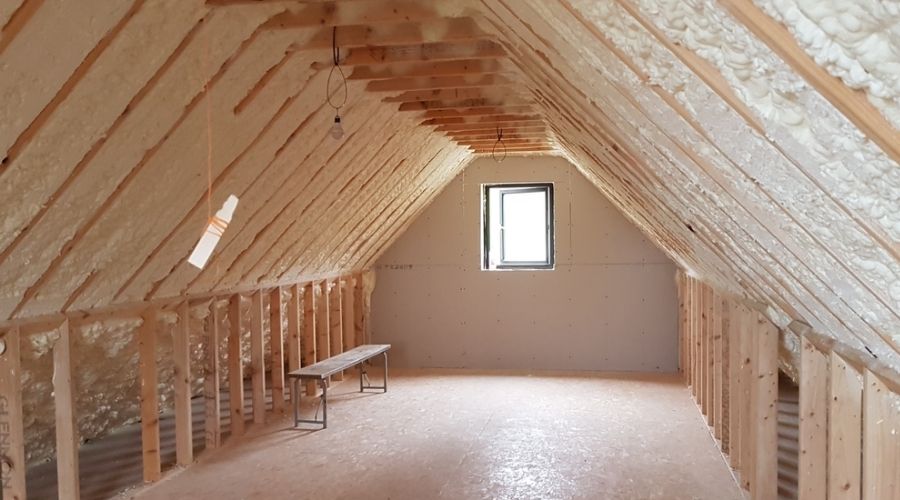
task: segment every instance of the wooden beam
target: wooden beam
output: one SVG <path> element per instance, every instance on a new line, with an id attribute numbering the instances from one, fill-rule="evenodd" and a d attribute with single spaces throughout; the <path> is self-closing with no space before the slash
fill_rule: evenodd
<path id="1" fill-rule="evenodd" d="M 832 350 L 829 356 L 829 384 L 827 424 L 828 428 L 827 463 L 827 497 L 831 500 L 861 500 L 862 454 L 862 410 L 863 386 L 862 375 Z"/>
<path id="2" fill-rule="evenodd" d="M 754 353 L 754 345 L 756 340 L 751 326 L 755 324 L 752 312 L 744 306 L 740 304 L 738 313 L 740 322 L 739 329 L 739 336 L 741 365 L 740 370 L 740 400 L 741 428 L 740 433 L 741 451 L 740 464 L 741 462 L 740 481 L 741 487 L 749 491 L 755 465 L 754 458 L 754 428 L 755 422 L 753 400 L 753 388 L 755 384 L 753 363 L 755 358 Z"/>
<path id="3" fill-rule="evenodd" d="M 420 44 L 407 46 L 393 46 L 352 48 L 345 58 L 340 61 L 340 65 L 345 67 L 379 65 L 405 63 L 418 63 L 440 61 L 493 59 L 507 57 L 506 51 L 498 44 L 490 40 L 477 40 L 452 43 L 444 42 Z M 311 66 L 315 70 L 329 70 L 334 62 L 330 60 L 326 62 L 316 62 Z"/>
<path id="4" fill-rule="evenodd" d="M 712 401 L 713 432 L 715 437 L 722 440 L 723 436 L 723 414 L 724 410 L 723 391 L 723 365 L 724 355 L 723 350 L 722 319 L 722 297 L 718 292 L 714 292 L 711 305 L 713 326 L 711 342 L 712 341 Z"/>
<path id="5" fill-rule="evenodd" d="M 382 102 L 389 103 L 401 103 L 427 101 L 437 101 L 450 100 L 454 101 L 468 99 L 500 99 L 510 96 L 522 97 L 523 94 L 513 87 L 505 86 L 498 86 L 496 87 L 466 87 L 439 89 L 406 91 L 400 94 L 386 97 L 382 99 Z M 460 117 L 460 111 L 456 110 L 450 110 L 451 113 L 455 113 L 454 117 Z"/>
<path id="6" fill-rule="evenodd" d="M 307 283 L 304 287 L 303 299 L 304 309 L 304 322 L 302 366 L 307 366 L 313 364 L 317 361 L 317 347 L 316 343 L 317 339 L 317 303 L 315 296 L 317 287 L 312 283 Z M 315 382 L 307 382 L 306 389 L 306 395 L 315 395 L 317 388 Z"/>
<path id="7" fill-rule="evenodd" d="M 513 97 L 487 97 L 457 100 L 439 100 L 425 101 L 405 102 L 400 105 L 398 109 L 402 112 L 435 110 L 444 109 L 498 106 L 513 106 L 530 105 L 534 102 L 524 98 L 512 96 Z"/>
<path id="8" fill-rule="evenodd" d="M 421 44 L 485 39 L 493 36 L 482 30 L 472 18 L 466 17 L 457 18 L 441 18 L 424 20 L 420 22 L 404 22 L 391 24 L 338 26 L 335 33 L 332 27 L 321 28 L 304 41 L 294 44 L 293 50 L 332 50 L 333 35 L 341 49 L 360 47 L 370 47 Z"/>
<path id="9" fill-rule="evenodd" d="M 502 128 L 503 124 L 511 122 L 518 122 L 536 120 L 543 120 L 542 116 L 538 114 L 500 114 L 496 115 L 461 117 L 432 118 L 422 121 L 419 125 L 426 126 L 451 125 L 461 125 L 465 124 L 478 125 L 492 124 L 497 125 Z"/>
<path id="10" fill-rule="evenodd" d="M 884 383 L 872 371 L 866 370 L 864 374 L 863 407 L 862 491 L 864 499 L 900 499 L 900 395 L 891 392 Z"/>
<path id="11" fill-rule="evenodd" d="M 250 323 L 250 371 L 252 387 L 253 417 L 254 423 L 265 424 L 266 404 L 265 395 L 266 391 L 265 384 L 264 344 L 263 327 L 263 299 L 261 291 L 257 291 L 251 296 Z"/>
<path id="12" fill-rule="evenodd" d="M 460 134 L 446 133 L 447 137 L 457 142 L 473 142 L 477 141 L 496 142 L 497 138 L 496 133 L 492 134 L 478 134 L 458 133 Z M 508 133 L 504 130 L 503 137 L 503 141 L 512 140 L 523 140 L 552 141 L 546 132 L 524 133 Z"/>
<path id="13" fill-rule="evenodd" d="M 344 351 L 343 338 L 343 326 L 342 321 L 343 317 L 341 299 L 341 280 L 339 278 L 334 281 L 329 283 L 328 288 L 329 322 L 330 355 L 335 356 L 340 354 Z M 333 380 L 338 381 L 343 380 L 343 372 L 333 375 Z"/>
<path id="14" fill-rule="evenodd" d="M 157 352 L 158 318 L 156 309 L 150 308 L 142 316 L 143 322 L 139 331 L 139 346 L 141 397 L 141 418 L 142 440 L 143 478 L 145 482 L 155 482 L 161 478 L 160 434 L 159 424 L 158 371 L 156 358 Z"/>
<path id="15" fill-rule="evenodd" d="M 371 25 L 387 23 L 414 22 L 446 17 L 460 17 L 464 12 L 464 7 L 454 2 L 432 2 L 417 0 L 345 0 L 310 3 L 305 4 L 300 8 L 284 11 L 263 25 L 263 29 L 280 29 L 351 25 Z M 227 6 L 245 4 L 259 5 L 267 3 L 280 4 L 283 0 L 207 0 L 207 6 Z"/>
<path id="16" fill-rule="evenodd" d="M 515 114 L 536 114 L 536 108 L 527 105 L 515 106 L 500 107 L 496 106 L 467 108 L 459 109 L 458 108 L 452 109 L 426 111 L 422 116 L 422 119 L 462 117 L 485 116 Z"/>
<path id="17" fill-rule="evenodd" d="M 301 328 L 300 315 L 302 314 L 301 299 L 302 289 L 299 284 L 290 285 L 290 295 L 287 308 L 288 328 L 288 371 L 294 371 L 300 368 L 301 364 Z"/>
<path id="18" fill-rule="evenodd" d="M 827 478 L 826 472 L 827 456 L 827 416 L 828 394 L 827 390 L 828 374 L 828 357 L 819 351 L 804 336 L 801 340 L 800 363 L 799 437 L 798 500 L 816 500 L 826 498 Z"/>
<path id="19" fill-rule="evenodd" d="M 26 469 L 24 428 L 23 419 L 20 341 L 20 331 L 16 326 L 0 335 L 0 475 L 0 487 L 2 491 L 0 498 L 26 499 Z"/>
<path id="20" fill-rule="evenodd" d="M 728 338 L 728 401 L 729 413 L 728 424 L 729 447 L 728 451 L 729 461 L 733 469 L 741 470 L 742 444 L 741 436 L 742 422 L 742 387 L 745 382 L 742 378 L 741 344 L 743 340 L 741 336 L 742 316 L 739 303 L 735 300 L 727 300 L 728 316 L 727 334 Z"/>
<path id="21" fill-rule="evenodd" d="M 353 276 L 347 276 L 341 282 L 342 320 L 342 328 L 344 349 L 348 350 L 356 347 L 355 324 L 354 286 L 356 280 Z"/>
<path id="22" fill-rule="evenodd" d="M 354 321 L 353 319 L 355 344 L 360 345 L 366 344 L 368 341 L 365 334 L 365 320 L 364 315 L 365 311 L 363 277 L 362 273 L 354 276 L 354 286 L 353 290 L 354 300 Z"/>
<path id="23" fill-rule="evenodd" d="M 242 436 L 245 429 L 243 371 L 241 336 L 242 325 L 241 310 L 241 298 L 239 294 L 231 295 L 229 303 L 228 369 L 229 373 L 230 421 L 230 433 L 232 437 Z"/>
<path id="24" fill-rule="evenodd" d="M 393 78 L 369 81 L 366 85 L 366 91 L 373 92 L 391 92 L 446 89 L 459 88 L 489 88 L 497 86 L 505 86 L 517 83 L 513 78 L 499 74 L 475 74 L 471 75 L 431 76 Z"/>
<path id="25" fill-rule="evenodd" d="M 454 133 L 458 135 L 462 133 L 492 133 L 497 134 L 498 129 L 502 130 L 503 134 L 519 132 L 524 129 L 529 131 L 538 130 L 545 126 L 545 122 L 538 120 L 531 120 L 529 121 L 519 121 L 498 123 L 460 124 L 442 125 L 435 127 L 434 131 L 444 133 Z"/>
<path id="26" fill-rule="evenodd" d="M 282 287 L 275 287 L 270 293 L 270 344 L 272 364 L 271 372 L 273 411 L 277 414 L 284 414 L 286 409 L 284 388 L 285 384 L 285 364 L 282 307 Z"/>
<path id="27" fill-rule="evenodd" d="M 768 16 L 749 0 L 721 0 L 731 14 L 751 32 L 777 54 L 795 71 L 861 130 L 870 139 L 895 161 L 900 163 L 900 132 L 891 125 L 882 114 L 868 99 L 864 91 L 850 89 L 838 78 L 831 75 L 823 68 L 798 45 L 794 37 L 785 27 Z"/>
<path id="28" fill-rule="evenodd" d="M 214 299 L 210 304 L 210 311 L 207 323 L 206 356 L 204 380 L 205 414 L 205 441 L 207 449 L 214 449 L 221 446 L 221 411 L 220 388 L 220 365 L 219 356 L 221 313 L 217 303 Z"/>
<path id="29" fill-rule="evenodd" d="M 753 413 L 754 442 L 753 447 L 754 457 L 753 478 L 751 484 L 752 498 L 762 500 L 775 500 L 777 496 L 777 411 L 776 407 L 778 395 L 778 366 L 777 362 L 779 333 L 777 328 L 759 313 L 755 313 L 756 319 L 753 334 L 755 338 L 754 346 L 753 383 L 751 390 Z"/>
<path id="30" fill-rule="evenodd" d="M 323 280 L 318 283 L 318 293 L 316 298 L 318 303 L 316 317 L 317 323 L 316 332 L 317 336 L 316 343 L 317 347 L 316 356 L 316 361 L 322 361 L 331 357 L 330 326 L 329 281 Z"/>
<path id="31" fill-rule="evenodd" d="M 191 407 L 190 310 L 189 301 L 184 301 L 178 308 L 178 322 L 173 334 L 174 393 L 176 446 L 176 460 L 178 465 L 187 466 L 193 462 L 193 437 Z"/>
<path id="32" fill-rule="evenodd" d="M 372 80 L 393 79 L 409 77 L 438 77 L 460 75 L 471 75 L 500 73 L 506 71 L 501 62 L 495 59 L 474 59 L 470 60 L 461 60 L 411 63 L 401 63 L 389 65 L 367 66 L 356 66 L 348 77 L 349 80 Z"/>

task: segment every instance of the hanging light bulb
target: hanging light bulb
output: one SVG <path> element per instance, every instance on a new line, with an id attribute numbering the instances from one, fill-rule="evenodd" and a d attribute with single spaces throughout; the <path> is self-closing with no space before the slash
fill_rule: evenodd
<path id="1" fill-rule="evenodd" d="M 189 257 L 188 262 L 199 269 L 203 269 L 232 218 L 238 203 L 238 198 L 234 195 L 229 195 L 222 208 L 216 212 L 215 216 L 211 218 L 205 231 Z"/>
<path id="2" fill-rule="evenodd" d="M 330 130 L 330 134 L 335 140 L 339 140 L 344 136 L 344 132 L 341 121 L 340 110 L 346 103 L 348 95 L 347 82 L 345 75 L 339 65 L 340 61 L 340 51 L 336 41 L 336 33 L 337 27 L 333 27 L 333 65 L 329 73 L 326 85 L 326 98 L 328 103 L 335 111 L 334 124 Z M 332 92 L 332 81 L 336 74 L 340 77 L 340 83 L 341 87 Z M 335 98 L 340 92 L 342 89 L 342 99 L 339 100 Z"/>
<path id="3" fill-rule="evenodd" d="M 344 136 L 344 131 L 341 122 L 341 117 L 337 114 L 334 119 L 334 124 L 331 129 L 331 135 L 335 140 L 339 140 Z"/>

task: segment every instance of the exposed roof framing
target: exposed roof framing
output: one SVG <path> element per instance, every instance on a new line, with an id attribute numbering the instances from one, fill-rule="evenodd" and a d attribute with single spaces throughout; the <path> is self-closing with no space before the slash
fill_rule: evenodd
<path id="1" fill-rule="evenodd" d="M 899 91 L 890 82 L 891 60 L 876 69 L 832 22 L 817 45 L 795 34 L 831 22 L 786 2 L 730 0 L 719 2 L 669 2 L 662 0 L 349 0 L 327 1 L 241 0 L 113 0 L 74 5 L 69 2 L 18 0 L 0 5 L 0 107 L 10 119 L 0 121 L 0 195 L 4 199 L 0 248 L 0 322 L 164 300 L 357 271 L 370 266 L 454 175 L 476 156 L 492 154 L 500 134 L 508 154 L 557 154 L 565 156 L 662 249 L 692 275 L 758 305 L 781 324 L 795 318 L 859 351 L 872 353 L 891 366 L 900 366 L 900 170 Z M 212 206 L 234 192 L 242 202 L 207 269 L 196 271 L 184 262 L 208 215 L 206 136 L 212 130 Z M 324 100 L 336 40 L 351 99 L 341 111 L 346 136 L 339 142 L 328 137 L 334 113 Z M 886 44 L 878 54 L 900 53 L 893 40 L 872 32 L 870 41 Z"/>

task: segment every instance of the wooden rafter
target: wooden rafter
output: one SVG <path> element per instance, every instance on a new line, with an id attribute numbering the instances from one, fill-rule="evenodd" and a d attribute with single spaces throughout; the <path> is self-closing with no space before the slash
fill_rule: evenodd
<path id="1" fill-rule="evenodd" d="M 498 124 L 502 124 L 508 122 L 516 122 L 538 120 L 542 120 L 542 116 L 538 114 L 500 114 L 493 115 L 470 117 L 433 118 L 422 121 L 420 125 L 426 126 L 470 124 L 471 125 Z"/>
<path id="2" fill-rule="evenodd" d="M 513 87 L 489 87 L 485 88 L 461 88 L 451 89 L 429 90 L 407 91 L 395 96 L 385 97 L 381 102 L 392 103 L 418 102 L 425 101 L 457 100 L 485 98 L 483 99 L 500 99 L 507 96 L 519 97 L 523 97 L 522 93 Z"/>
<path id="3" fill-rule="evenodd" d="M 468 60 L 461 60 L 430 62 L 410 62 L 388 65 L 366 66 L 356 66 L 348 76 L 348 80 L 368 80 L 391 79 L 406 77 L 429 77 L 463 75 L 472 75 L 486 73 L 499 73 L 508 71 L 501 62 L 495 59 L 472 59 Z"/>
<path id="4" fill-rule="evenodd" d="M 266 28 L 276 29 L 350 25 L 369 25 L 385 23 L 412 22 L 448 17 L 463 17 L 465 8 L 456 2 L 430 2 L 419 0 L 343 0 L 305 4 L 293 10 L 287 10 L 267 23 Z M 207 0 L 207 4 L 213 6 L 223 6 L 244 4 L 279 3 L 283 4 L 283 0 Z"/>
<path id="5" fill-rule="evenodd" d="M 511 85 L 518 82 L 511 76 L 496 74 L 475 74 L 471 75 L 431 76 L 391 78 L 367 82 L 366 90 L 372 92 L 391 92 L 444 89 L 451 88 L 488 87 Z"/>
<path id="6" fill-rule="evenodd" d="M 489 40 L 478 40 L 452 43 L 445 42 L 398 46 L 378 46 L 354 48 L 350 50 L 348 55 L 340 60 L 342 66 L 374 66 L 390 64 L 440 61 L 496 59 L 506 57 L 506 51 L 498 44 Z M 319 62 L 312 64 L 315 70 L 329 69 L 334 63 L 330 60 L 326 62 Z"/>
<path id="7" fill-rule="evenodd" d="M 423 44 L 477 40 L 490 37 L 470 18 L 439 18 L 416 22 L 370 25 L 336 26 L 336 33 L 331 27 L 321 28 L 304 40 L 296 42 L 292 47 L 296 50 L 332 50 L 333 34 L 340 48 L 369 47 L 382 47 L 400 45 Z"/>
<path id="8" fill-rule="evenodd" d="M 849 88 L 838 78 L 831 75 L 801 48 L 788 30 L 783 26 L 769 17 L 749 0 L 720 0 L 733 16 L 777 54 L 795 71 L 828 100 L 889 156 L 896 162 L 900 162 L 900 132 L 892 126 L 867 98 L 865 92 Z"/>
<path id="9" fill-rule="evenodd" d="M 514 106 L 529 105 L 534 102 L 527 99 L 515 97 L 507 98 L 478 98 L 448 101 L 441 100 L 408 102 L 400 104 L 399 111 L 423 111 L 443 109 L 480 107 L 492 107 L 509 105 Z"/>

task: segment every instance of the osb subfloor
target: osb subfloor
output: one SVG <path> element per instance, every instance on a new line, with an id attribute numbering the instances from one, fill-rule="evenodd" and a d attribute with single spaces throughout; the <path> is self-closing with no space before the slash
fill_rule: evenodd
<path id="1" fill-rule="evenodd" d="M 387 394 L 359 394 L 354 376 L 330 390 L 329 429 L 312 432 L 294 430 L 286 419 L 252 430 L 247 436 L 187 469 L 170 475 L 159 483 L 125 495 L 145 499 L 199 498 L 294 499 L 572 499 L 738 499 L 742 497 L 686 388 L 673 375 L 534 374 L 499 372 L 420 371 L 392 374 Z"/>

